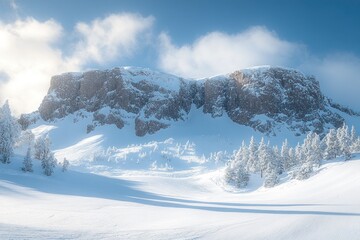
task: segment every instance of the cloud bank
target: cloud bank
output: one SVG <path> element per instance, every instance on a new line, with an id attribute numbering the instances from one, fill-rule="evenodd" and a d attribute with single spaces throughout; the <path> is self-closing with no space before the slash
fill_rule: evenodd
<path id="1" fill-rule="evenodd" d="M 75 30 L 79 37 L 79 41 L 76 45 L 74 54 L 71 60 L 75 62 L 75 64 L 82 65 L 91 62 L 104 63 L 112 60 L 116 58 L 131 56 L 139 45 L 139 41 L 145 39 L 147 30 L 150 29 L 154 22 L 154 18 L 150 16 L 145 18 L 139 15 L 125 13 L 123 14 L 113 14 L 103 19 L 96 19 L 89 24 L 83 22 L 77 23 Z"/>
<path id="2" fill-rule="evenodd" d="M 33 18 L 20 19 L 10 23 L 0 22 L 0 37 L 1 41 L 0 48 L 0 104 L 8 98 L 13 109 L 16 114 L 33 111 L 38 107 L 49 86 L 49 80 L 53 75 L 68 71 L 79 71 L 84 69 L 89 62 L 98 63 L 105 63 L 116 58 L 122 58 L 131 56 L 137 49 L 139 45 L 139 40 L 151 27 L 153 23 L 153 18 L 149 17 L 145 18 L 135 14 L 124 13 L 120 14 L 114 14 L 102 19 L 96 19 L 90 23 L 78 23 L 75 27 L 74 32 L 77 37 L 75 41 L 67 44 L 76 46 L 74 50 L 69 55 L 65 55 L 63 50 L 59 46 L 60 42 L 64 39 L 65 32 L 61 24 L 53 20 L 43 21 L 39 21 Z"/>
<path id="3" fill-rule="evenodd" d="M 314 75 L 320 82 L 321 88 L 325 94 L 325 95 L 330 97 L 337 102 L 350 107 L 360 112 L 360 101 L 357 100 L 359 95 L 360 83 L 360 58 L 350 53 L 334 53 L 328 55 L 323 58 L 312 58 L 305 62 L 300 68 L 306 72 Z"/>
<path id="4" fill-rule="evenodd" d="M 360 87 L 360 57 L 347 53 L 331 53 L 324 57 L 313 56 L 304 45 L 282 39 L 274 32 L 265 27 L 255 26 L 241 32 L 234 34 L 219 32 L 211 32 L 200 37 L 193 42 L 178 46 L 173 43 L 170 35 L 161 32 L 157 38 L 151 37 L 155 20 L 153 16 L 145 17 L 137 14 L 125 13 L 108 15 L 103 18 L 97 18 L 89 22 L 78 22 L 70 32 L 65 30 L 60 23 L 52 19 L 45 21 L 40 21 L 33 18 L 19 19 L 13 22 L 0 22 L 0 104 L 8 98 L 13 109 L 17 114 L 36 110 L 39 105 L 49 86 L 51 76 L 64 72 L 85 70 L 93 64 L 99 64 L 105 67 L 110 63 L 121 59 L 125 61 L 136 56 L 137 51 L 147 45 L 158 46 L 156 63 L 158 68 L 166 72 L 190 78 L 199 78 L 232 72 L 232 71 L 258 65 L 273 65 L 296 68 L 317 77 L 325 94 L 338 102 L 360 110 L 360 103 L 356 101 Z M 13 10 L 19 8 L 14 1 Z M 70 34 L 72 39 L 67 38 Z"/>
<path id="5" fill-rule="evenodd" d="M 360 111 L 360 101 L 354 101 L 358 96 L 358 89 L 360 89 L 360 58 L 352 54 L 346 53 L 330 53 L 324 57 L 320 57 L 310 54 L 305 45 L 287 41 L 282 39 L 273 32 L 264 27 L 257 26 L 236 34 L 229 34 L 218 32 L 212 32 L 203 36 L 191 43 L 180 46 L 175 46 L 167 34 L 162 33 L 159 38 L 160 44 L 158 66 L 164 71 L 185 77 L 198 78 L 208 77 L 220 74 L 229 73 L 241 69 L 253 66 L 262 65 L 270 65 L 290 67 L 300 70 L 307 74 L 315 75 L 318 80 L 325 95 L 330 97 L 339 103 L 353 108 Z"/>
<path id="6" fill-rule="evenodd" d="M 304 46 L 299 44 L 286 41 L 281 39 L 273 32 L 264 27 L 252 27 L 252 28 L 234 35 L 218 32 L 213 32 L 201 37 L 191 44 L 182 46 L 174 46 L 171 41 L 170 37 L 163 32 L 160 36 L 159 65 L 162 70 L 186 77 L 200 78 L 229 72 L 248 67 L 260 65 L 276 65 L 285 66 L 289 63 L 298 61 L 304 57 Z"/>

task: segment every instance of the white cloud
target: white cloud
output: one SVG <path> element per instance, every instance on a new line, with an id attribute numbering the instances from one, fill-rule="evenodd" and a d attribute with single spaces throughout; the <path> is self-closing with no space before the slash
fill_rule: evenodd
<path id="1" fill-rule="evenodd" d="M 354 100 L 358 98 L 360 86 L 360 58 L 352 54 L 346 53 L 329 54 L 327 57 L 319 57 L 308 53 L 305 46 L 295 43 L 286 41 L 280 38 L 274 33 L 263 27 L 253 27 L 245 31 L 234 35 L 218 32 L 211 32 L 201 37 L 191 44 L 180 46 L 175 46 L 168 35 L 163 33 L 160 35 L 159 66 L 164 71 L 179 75 L 186 77 L 198 78 L 207 77 L 219 74 L 228 73 L 236 70 L 258 65 L 273 65 L 297 68 L 308 74 L 313 74 L 320 82 L 321 88 L 325 95 L 330 97 L 338 103 L 351 107 L 360 111 L 360 101 Z"/>
<path id="2" fill-rule="evenodd" d="M 49 86 L 51 76 L 57 74 L 68 71 L 78 71 L 88 67 L 90 63 L 105 64 L 116 59 L 131 57 L 139 47 L 143 46 L 147 35 L 152 27 L 154 21 L 153 17 L 143 17 L 139 15 L 124 13 L 110 16 L 87 23 L 79 23 L 74 27 L 74 32 L 77 37 L 68 42 L 64 35 L 73 33 L 65 32 L 61 24 L 53 20 L 41 21 L 31 18 L 24 19 L 9 23 L 0 22 L 0 104 L 8 98 L 16 113 L 30 112 L 38 107 Z M 243 32 L 232 35 L 219 32 L 213 32 L 201 37 L 193 43 L 181 46 L 175 46 L 168 35 L 160 34 L 159 65 L 164 71 L 187 77 L 204 77 L 229 72 L 250 66 L 268 64 L 299 68 L 305 72 L 314 74 L 320 81 L 326 95 L 331 97 L 338 102 L 360 110 L 360 103 L 356 105 L 360 83 L 360 58 L 350 54 L 333 54 L 321 59 L 315 56 L 309 57 L 304 46 L 281 39 L 274 33 L 263 27 L 254 27 Z M 59 46 L 60 40 L 62 45 L 75 46 L 73 51 L 67 55 Z"/>
<path id="3" fill-rule="evenodd" d="M 126 13 L 124 14 L 114 14 L 102 19 L 96 19 L 89 24 L 81 22 L 76 25 L 76 31 L 81 39 L 78 43 L 74 54 L 71 60 L 78 64 L 83 64 L 89 62 L 96 62 L 101 63 L 112 60 L 120 56 L 121 57 L 131 56 L 139 45 L 139 40 L 144 37 L 145 33 L 152 25 L 154 20 L 153 17 L 147 17 L 145 18 L 139 15 Z"/>
<path id="4" fill-rule="evenodd" d="M 0 87 L 0 101 L 2 102 L 6 99 L 10 100 L 12 106 L 17 113 L 33 109 L 36 104 L 39 104 L 48 86 L 50 76 L 63 70 L 67 69 L 63 61 L 61 52 L 52 46 L 61 36 L 63 31 L 61 26 L 53 20 L 49 20 L 44 22 L 40 22 L 31 18 L 23 20 L 18 20 L 13 23 L 7 24 L 0 22 L 0 70 L 3 76 L 7 76 L 6 81 L 2 81 Z"/>
<path id="5" fill-rule="evenodd" d="M 218 32 L 212 32 L 198 39 L 192 44 L 178 47 L 173 45 L 169 36 L 163 33 L 160 36 L 159 67 L 165 71 L 180 75 L 186 77 L 192 77 L 196 78 L 203 77 L 225 73 L 244 68 L 259 65 L 273 65 L 288 66 L 290 62 L 293 63 L 303 58 L 306 53 L 304 46 L 286 41 L 279 38 L 275 33 L 270 31 L 264 27 L 253 27 L 245 31 L 234 35 Z"/>
<path id="6" fill-rule="evenodd" d="M 334 54 L 331 54 L 321 59 L 319 58 L 314 58 L 305 62 L 301 68 L 305 71 L 314 75 L 320 82 L 321 88 L 326 96 L 330 97 L 337 102 L 341 104 L 346 105 L 360 111 L 360 102 L 355 99 L 358 99 L 360 86 L 360 58 L 352 54 L 346 53 L 338 53 Z"/>
<path id="7" fill-rule="evenodd" d="M 138 39 L 151 27 L 153 21 L 152 17 L 144 18 L 137 15 L 129 14 L 125 14 L 111 15 L 103 19 L 95 19 L 91 24 L 81 23 L 77 24 L 75 30 L 79 37 L 75 42 L 66 42 L 62 44 L 76 46 L 75 50 L 69 55 L 65 56 L 64 51 L 57 46 L 60 40 L 64 40 L 64 31 L 62 25 L 54 20 L 50 20 L 42 22 L 32 18 L 23 19 L 10 23 L 4 23 L 0 21 L 0 71 L 1 75 L 0 84 L 0 104 L 8 98 L 15 113 L 29 112 L 37 109 L 46 93 L 50 83 L 50 79 L 53 75 L 68 71 L 77 71 L 85 69 L 88 63 L 104 63 L 114 59 L 131 56 L 140 44 Z"/>

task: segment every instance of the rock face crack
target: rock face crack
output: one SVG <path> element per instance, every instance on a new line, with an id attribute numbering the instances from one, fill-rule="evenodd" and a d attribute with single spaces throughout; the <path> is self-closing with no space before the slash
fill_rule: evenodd
<path id="1" fill-rule="evenodd" d="M 49 121 L 82 111 L 93 113 L 92 125 L 88 125 L 88 132 L 92 130 L 98 125 L 113 124 L 120 129 L 129 121 L 134 121 L 136 135 L 141 136 L 148 134 L 153 134 L 160 130 L 169 127 L 173 121 L 185 121 L 192 107 L 201 108 L 204 114 L 210 114 L 213 118 L 227 116 L 234 122 L 251 127 L 256 130 L 268 134 L 275 134 L 280 125 L 284 125 L 294 133 L 301 134 L 312 131 L 322 134 L 329 127 L 340 127 L 345 120 L 333 109 L 342 110 L 341 106 L 324 97 L 320 89 L 319 83 L 314 77 L 305 75 L 298 71 L 276 67 L 260 67 L 236 71 L 230 74 L 199 80 L 190 80 L 146 69 L 124 67 L 101 71 L 97 70 L 80 73 L 66 73 L 52 77 L 50 87 L 38 110 L 42 119 Z M 344 108 L 346 114 L 352 113 L 350 109 Z M 104 113 L 103 108 L 111 109 Z"/>

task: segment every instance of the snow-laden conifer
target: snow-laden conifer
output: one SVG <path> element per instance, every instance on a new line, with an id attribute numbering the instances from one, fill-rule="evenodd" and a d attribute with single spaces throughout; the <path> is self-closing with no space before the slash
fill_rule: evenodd
<path id="1" fill-rule="evenodd" d="M 328 132 L 323 140 L 325 144 L 324 157 L 327 160 L 333 159 L 337 157 L 339 152 L 340 147 L 339 146 L 336 130 L 334 129 L 330 129 L 330 131 Z"/>
<path id="2" fill-rule="evenodd" d="M 54 169 L 56 165 L 56 160 L 53 153 L 51 152 L 50 147 L 51 143 L 50 139 L 48 135 L 45 136 L 41 137 L 40 137 L 36 140 L 35 145 L 35 158 L 40 160 L 41 161 L 41 165 L 43 169 L 45 175 L 49 176 L 52 175 Z"/>
<path id="3" fill-rule="evenodd" d="M 253 137 L 252 136 L 248 147 L 248 157 L 247 168 L 250 172 L 254 173 L 259 171 L 258 158 L 257 154 L 258 150 L 258 147 Z"/>
<path id="4" fill-rule="evenodd" d="M 69 162 L 65 157 L 62 163 L 62 172 L 63 172 L 67 171 L 69 164 Z"/>
<path id="5" fill-rule="evenodd" d="M 4 105 L 0 108 L 0 161 L 4 163 L 10 163 L 10 157 L 11 157 L 13 153 L 13 149 L 16 141 L 19 136 L 20 132 L 20 127 L 16 120 L 11 116 L 11 112 L 8 101 L 6 101 Z"/>
<path id="6" fill-rule="evenodd" d="M 337 136 L 339 147 L 339 155 L 344 156 L 346 160 L 350 159 L 351 157 L 350 146 L 351 148 L 351 138 L 350 134 L 348 130 L 348 126 L 344 124 L 342 127 L 337 129 Z"/>
<path id="7" fill-rule="evenodd" d="M 43 159 L 41 161 L 41 165 L 43 169 L 44 174 L 47 176 L 51 176 L 53 173 L 57 163 L 56 158 L 55 158 L 53 153 L 51 153 Z"/>
<path id="8" fill-rule="evenodd" d="M 234 186 L 238 188 L 243 188 L 247 186 L 249 179 L 249 174 L 246 169 L 246 167 L 243 162 L 239 159 L 234 159 L 229 162 L 229 164 L 225 170 L 225 181 L 229 184 Z"/>
<path id="9" fill-rule="evenodd" d="M 286 138 L 282 145 L 280 153 L 280 159 L 282 167 L 284 171 L 288 171 L 292 166 L 292 165 L 290 157 L 289 152 L 288 140 Z"/>
<path id="10" fill-rule="evenodd" d="M 321 161 L 323 157 L 321 146 L 321 142 L 320 137 L 319 135 L 315 133 L 313 136 L 312 143 L 311 142 L 312 156 L 313 156 L 312 159 L 314 165 L 318 167 L 321 165 Z"/>
<path id="11" fill-rule="evenodd" d="M 25 172 L 33 172 L 33 167 L 31 155 L 31 147 L 28 147 L 27 152 L 25 156 L 23 161 L 23 165 L 22 170 Z"/>

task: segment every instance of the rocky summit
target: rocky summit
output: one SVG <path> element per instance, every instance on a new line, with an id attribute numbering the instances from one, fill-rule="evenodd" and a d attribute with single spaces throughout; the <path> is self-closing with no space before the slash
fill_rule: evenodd
<path id="1" fill-rule="evenodd" d="M 286 127 L 297 135 L 312 131 L 322 134 L 329 128 L 342 126 L 344 119 L 339 113 L 351 115 L 359 115 L 353 111 L 334 103 L 323 95 L 320 89 L 319 83 L 313 76 L 307 76 L 296 70 L 276 67 L 264 66 L 245 69 L 228 74 L 199 80 L 191 80 L 142 68 L 130 67 L 122 67 L 102 71 L 98 70 L 81 73 L 66 73 L 52 77 L 49 90 L 39 108 L 40 117 L 46 121 L 50 121 L 62 118 L 68 115 L 86 111 L 91 114 L 92 120 L 85 131 L 90 132 L 99 125 L 114 124 L 120 129 L 127 123 L 134 122 L 136 136 L 142 136 L 154 133 L 168 127 L 175 121 L 186 121 L 191 108 L 202 109 L 203 114 L 210 114 L 213 118 L 222 117 L 229 117 L 233 122 L 250 127 L 263 133 L 275 135 L 281 127 Z"/>

